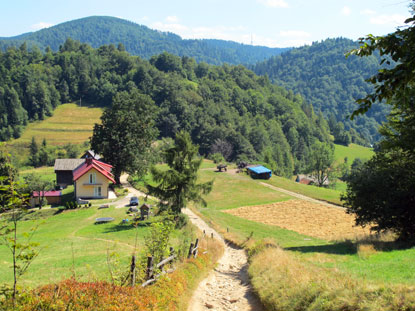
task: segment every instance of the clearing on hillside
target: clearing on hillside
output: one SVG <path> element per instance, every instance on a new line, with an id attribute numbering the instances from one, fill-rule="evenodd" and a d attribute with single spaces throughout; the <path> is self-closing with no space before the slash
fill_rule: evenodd
<path id="1" fill-rule="evenodd" d="M 343 209 L 330 207 L 301 200 L 289 200 L 283 202 L 254 206 L 247 206 L 224 211 L 227 213 L 253 221 L 276 226 L 310 236 L 330 240 L 353 239 L 362 236 L 371 234 L 369 228 L 355 227 L 355 217 L 346 213 Z"/>
<path id="2" fill-rule="evenodd" d="M 79 107 L 77 104 L 63 104 L 56 108 L 52 116 L 42 121 L 31 123 L 27 126 L 20 138 L 10 142 L 11 145 L 16 145 L 29 144 L 32 138 L 35 137 L 39 143 L 45 138 L 49 144 L 56 145 L 62 145 L 70 143 L 75 144 L 79 144 L 89 140 L 89 138 L 92 134 L 93 127 L 95 123 L 100 123 L 100 118 L 102 114 L 102 108 Z"/>

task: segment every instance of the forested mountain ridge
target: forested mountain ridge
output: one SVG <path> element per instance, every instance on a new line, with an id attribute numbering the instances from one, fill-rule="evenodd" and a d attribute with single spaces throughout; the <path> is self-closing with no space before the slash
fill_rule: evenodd
<path id="1" fill-rule="evenodd" d="M 369 142 L 373 143 L 379 138 L 378 127 L 388 113 L 388 107 L 384 105 L 375 105 L 367 114 L 356 117 L 355 122 L 347 118 L 357 108 L 356 99 L 362 98 L 372 90 L 372 86 L 364 80 L 375 74 L 380 67 L 378 56 L 373 56 L 361 58 L 353 55 L 346 58 L 346 53 L 360 45 L 356 42 L 342 37 L 335 39 L 328 39 L 321 42 L 315 42 L 311 45 L 292 49 L 280 55 L 272 57 L 251 67 L 256 74 L 267 75 L 274 82 L 302 95 L 318 111 L 322 111 L 329 122 L 331 128 L 335 127 L 337 122 L 342 122 L 346 130 L 351 130 L 352 135 L 355 130 Z M 342 123 L 339 128 L 333 130 L 341 130 Z"/>
<path id="2" fill-rule="evenodd" d="M 26 42 L 28 47 L 37 46 L 43 51 L 48 45 L 54 51 L 58 51 L 59 47 L 69 38 L 88 44 L 95 48 L 109 44 L 123 44 L 128 53 L 148 59 L 152 56 L 166 51 L 175 55 L 193 57 L 199 62 L 204 61 L 208 63 L 217 65 L 225 63 L 234 64 L 251 64 L 263 60 L 287 50 L 287 48 L 274 48 L 246 45 L 230 41 L 205 39 L 191 40 L 185 40 L 176 34 L 154 30 L 142 25 L 118 18 L 105 16 L 92 16 L 76 20 L 65 22 L 49 28 L 8 38 L 0 38 L 0 49 L 4 51 L 9 46 L 17 47 Z"/>
<path id="3" fill-rule="evenodd" d="M 313 145 L 318 141 L 329 142 L 328 126 L 322 115 L 316 115 L 311 105 L 305 104 L 300 96 L 273 84 L 265 77 L 258 76 L 241 65 L 235 66 L 228 65 L 216 66 L 201 63 L 197 64 L 194 59 L 165 53 L 152 57 L 149 61 L 128 54 L 121 46 L 117 49 L 113 44 L 95 49 L 68 38 L 58 53 L 47 50 L 44 55 L 37 50 L 28 51 L 24 44 L 19 49 L 11 48 L 0 54 L 0 139 L 4 140 L 19 136 L 27 121 L 42 119 L 52 114 L 55 107 L 61 103 L 79 100 L 96 103 L 102 106 L 110 107 L 112 99 L 118 92 L 136 90 L 150 97 L 157 112 L 156 123 L 161 137 L 172 137 L 180 130 L 189 131 L 194 142 L 200 146 L 200 153 L 206 156 L 219 151 L 228 160 L 245 159 L 251 161 L 262 161 L 274 165 L 276 174 L 287 176 L 304 169 Z"/>

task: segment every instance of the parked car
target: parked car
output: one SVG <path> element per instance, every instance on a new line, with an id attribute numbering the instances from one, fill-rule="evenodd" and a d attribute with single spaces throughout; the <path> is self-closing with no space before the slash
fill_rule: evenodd
<path id="1" fill-rule="evenodd" d="M 133 205 L 137 206 L 139 205 L 139 201 L 138 197 L 134 197 L 136 196 L 130 198 L 130 204 L 128 205 L 133 206 L 135 206 Z"/>

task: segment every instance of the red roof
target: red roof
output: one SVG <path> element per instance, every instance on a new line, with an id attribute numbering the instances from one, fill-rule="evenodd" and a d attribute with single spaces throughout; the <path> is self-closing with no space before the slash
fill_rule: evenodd
<path id="1" fill-rule="evenodd" d="M 50 197 L 61 196 L 62 194 L 62 192 L 60 191 L 45 191 L 44 194 L 45 197 Z M 38 194 L 43 194 L 43 191 L 34 191 L 33 193 L 33 197 L 37 197 L 41 196 Z"/>
<path id="2" fill-rule="evenodd" d="M 103 162 L 93 159 L 86 159 L 84 163 L 75 170 L 73 172 L 73 180 L 75 181 L 77 180 L 91 169 L 94 168 L 112 182 L 115 183 L 115 181 L 111 172 L 111 170 L 112 166 Z"/>
<path id="3" fill-rule="evenodd" d="M 301 184 L 309 185 L 312 181 L 312 180 L 305 178 L 302 179 L 298 182 Z"/>

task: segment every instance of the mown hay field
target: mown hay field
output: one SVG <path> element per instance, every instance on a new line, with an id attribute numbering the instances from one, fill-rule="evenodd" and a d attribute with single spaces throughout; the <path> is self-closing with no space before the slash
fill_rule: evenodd
<path id="1" fill-rule="evenodd" d="M 225 211 L 227 213 L 253 221 L 269 225 L 273 225 L 309 236 L 330 240 L 354 239 L 370 234 L 369 228 L 364 228 L 355 226 L 355 217 L 346 213 L 342 208 L 336 208 L 296 199 L 276 203 L 253 206 L 246 206 Z"/>
<path id="2" fill-rule="evenodd" d="M 56 108 L 52 116 L 42 121 L 31 123 L 27 126 L 20 138 L 9 142 L 13 145 L 28 145 L 34 136 L 39 143 L 45 138 L 49 144 L 56 145 L 62 145 L 70 143 L 75 144 L 79 144 L 89 140 L 89 138 L 92 134 L 93 127 L 95 123 L 100 123 L 100 118 L 102 114 L 102 109 L 93 107 L 80 107 L 75 104 L 63 104 Z"/>

